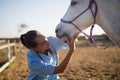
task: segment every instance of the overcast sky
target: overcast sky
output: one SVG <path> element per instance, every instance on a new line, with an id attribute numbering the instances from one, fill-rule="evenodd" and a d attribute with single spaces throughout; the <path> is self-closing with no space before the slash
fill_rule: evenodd
<path id="1" fill-rule="evenodd" d="M 67 10 L 68 7 L 70 3 L 70 0 L 0 0 L 0 38 L 3 37 L 19 37 L 19 35 L 29 30 L 30 30 L 34 29 L 39 31 L 45 35 L 45 36 L 49 36 L 51 35 L 55 36 L 55 29 L 56 25 L 60 22 L 60 20 L 64 15 Z M 96 28 L 95 30 L 94 28 L 94 34 L 103 33 L 100 28 Z M 20 26 L 21 24 L 25 24 L 28 26 L 24 28 L 22 28 Z M 89 30 L 85 31 L 88 32 L 88 31 Z"/>

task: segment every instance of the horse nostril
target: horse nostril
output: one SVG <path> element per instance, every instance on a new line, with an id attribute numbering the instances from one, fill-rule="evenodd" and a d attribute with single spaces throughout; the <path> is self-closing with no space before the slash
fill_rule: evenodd
<path id="1" fill-rule="evenodd" d="M 55 30 L 55 33 L 59 32 L 57 31 L 59 30 Z"/>

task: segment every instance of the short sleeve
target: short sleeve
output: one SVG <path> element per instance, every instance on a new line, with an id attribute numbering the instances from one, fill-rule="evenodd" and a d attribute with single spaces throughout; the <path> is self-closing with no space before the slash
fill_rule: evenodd
<path id="1" fill-rule="evenodd" d="M 34 73 L 39 75 L 40 74 L 45 74 L 49 75 L 53 74 L 54 70 L 55 67 L 52 65 L 44 62 L 38 58 L 36 58 L 38 57 L 34 58 L 31 59 L 29 58 L 33 56 L 28 56 L 28 65 L 31 71 Z"/>
<path id="2" fill-rule="evenodd" d="M 67 44 L 65 43 L 60 39 L 59 38 L 50 36 L 49 38 L 48 36 L 48 40 L 50 43 L 54 48 L 54 49 L 58 51 L 58 50 L 63 49 L 68 49 L 69 48 Z"/>

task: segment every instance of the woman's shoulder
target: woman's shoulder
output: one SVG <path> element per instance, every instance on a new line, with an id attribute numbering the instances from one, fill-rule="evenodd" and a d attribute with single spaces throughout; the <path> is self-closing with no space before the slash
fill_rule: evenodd
<path id="1" fill-rule="evenodd" d="M 36 56 L 35 53 L 36 52 L 30 49 L 29 51 L 28 49 L 27 56 L 27 57 L 31 57 L 32 55 L 32 57 Z"/>

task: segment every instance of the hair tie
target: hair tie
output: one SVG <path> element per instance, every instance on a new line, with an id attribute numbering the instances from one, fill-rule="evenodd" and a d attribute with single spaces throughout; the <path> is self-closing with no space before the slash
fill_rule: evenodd
<path id="1" fill-rule="evenodd" d="M 25 39 L 25 36 L 23 36 L 23 39 Z"/>
<path id="2" fill-rule="evenodd" d="M 23 38 L 21 39 L 25 39 L 26 38 L 24 33 L 21 37 Z"/>

